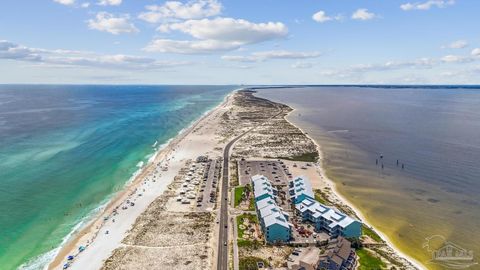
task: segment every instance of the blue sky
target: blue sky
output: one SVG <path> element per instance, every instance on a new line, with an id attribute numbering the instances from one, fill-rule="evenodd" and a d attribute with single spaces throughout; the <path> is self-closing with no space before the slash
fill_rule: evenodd
<path id="1" fill-rule="evenodd" d="M 480 29 L 477 25 L 480 2 L 472 0 L 400 0 L 376 1 L 348 0 L 202 0 L 178 1 L 142 0 L 1 0 L 0 9 L 0 83 L 98 83 L 139 84 L 356 84 L 480 84 Z"/>

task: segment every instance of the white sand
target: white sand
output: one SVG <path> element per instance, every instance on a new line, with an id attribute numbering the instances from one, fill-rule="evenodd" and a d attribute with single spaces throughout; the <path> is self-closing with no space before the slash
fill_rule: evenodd
<path id="1" fill-rule="evenodd" d="M 68 255 L 76 254 L 79 246 L 84 245 L 91 241 L 86 250 L 78 254 L 69 269 L 98 269 L 102 267 L 104 262 L 121 243 L 138 216 L 160 195 L 164 192 L 183 166 L 186 160 L 195 158 L 200 155 L 211 154 L 215 155 L 219 153 L 213 153 L 214 149 L 223 146 L 219 144 L 215 134 L 219 125 L 221 116 L 230 106 L 232 101 L 229 95 L 224 102 L 198 121 L 172 141 L 162 150 L 158 153 L 153 163 L 148 166 L 137 176 L 135 180 L 116 196 L 112 201 L 90 224 L 74 235 L 70 241 L 61 249 L 57 256 L 47 268 L 52 269 L 61 269 Z M 127 199 L 134 202 L 136 205 L 125 210 L 121 209 Z M 163 171 L 155 168 L 159 162 L 163 166 L 168 164 L 168 171 Z M 112 215 L 113 211 L 118 205 L 118 215 Z M 147 177 L 151 178 L 156 175 L 155 182 L 150 180 L 146 181 Z M 110 215 L 109 219 L 104 222 L 104 217 Z"/>

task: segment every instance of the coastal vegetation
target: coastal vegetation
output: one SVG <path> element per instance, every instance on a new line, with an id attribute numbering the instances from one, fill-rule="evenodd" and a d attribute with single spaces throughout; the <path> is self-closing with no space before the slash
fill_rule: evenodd
<path id="1" fill-rule="evenodd" d="M 239 239 L 237 243 L 237 244 L 239 248 L 243 248 L 252 250 L 256 250 L 263 246 L 263 244 L 261 241 L 255 240 L 249 240 Z"/>
<path id="2" fill-rule="evenodd" d="M 268 261 L 261 258 L 250 256 L 249 257 L 245 257 L 240 259 L 239 262 L 239 269 L 242 270 L 254 270 L 258 269 L 258 267 L 257 263 L 259 262 L 263 263 L 264 267 L 268 267 L 269 265 Z"/>
<path id="3" fill-rule="evenodd" d="M 293 161 L 308 162 L 315 162 L 318 160 L 319 156 L 318 152 L 316 151 L 312 152 L 304 153 L 303 154 L 291 156 L 283 157 L 278 157 L 281 159 L 289 160 Z"/>
<path id="4" fill-rule="evenodd" d="M 400 267 L 398 268 L 403 269 L 402 266 L 402 262 L 397 259 L 386 252 L 378 248 L 372 248 L 371 250 L 375 252 L 380 256 L 386 259 L 387 259 L 387 261 L 393 265 L 395 265 L 390 268 L 391 270 L 398 269 L 395 267 Z"/>
<path id="5" fill-rule="evenodd" d="M 357 256 L 358 254 L 360 266 L 357 268 L 360 270 L 376 270 L 385 269 L 386 265 L 380 258 L 375 255 L 370 251 L 364 248 L 361 248 L 356 250 Z"/>
<path id="6" fill-rule="evenodd" d="M 255 209 L 255 201 L 253 196 L 251 196 L 249 201 L 249 205 L 248 210 L 250 211 L 254 211 Z"/>
<path id="7" fill-rule="evenodd" d="M 238 168 L 237 162 L 231 162 L 231 166 L 232 166 L 230 171 L 232 172 L 230 176 L 230 180 L 231 186 L 235 186 L 239 185 Z"/>
<path id="8" fill-rule="evenodd" d="M 379 243 L 383 242 L 382 238 L 373 230 L 370 228 L 364 225 L 362 227 L 362 235 L 365 235 L 371 238 L 375 241 Z"/>
<path id="9" fill-rule="evenodd" d="M 323 204 L 327 204 L 328 202 L 326 198 L 326 196 L 321 190 L 317 189 L 315 191 L 314 189 L 314 194 L 315 200 Z"/>
<path id="10" fill-rule="evenodd" d="M 234 147 L 232 153 L 232 158 L 249 157 L 287 157 L 287 159 L 294 158 L 300 160 L 307 160 L 311 162 L 315 161 L 318 156 L 316 149 L 316 145 L 296 127 L 286 120 L 285 117 L 292 109 L 286 105 L 259 98 L 254 96 L 252 91 L 241 91 L 234 97 L 233 109 L 222 117 L 223 129 L 222 135 L 232 136 L 232 130 L 238 133 L 254 128 L 237 142 Z"/>

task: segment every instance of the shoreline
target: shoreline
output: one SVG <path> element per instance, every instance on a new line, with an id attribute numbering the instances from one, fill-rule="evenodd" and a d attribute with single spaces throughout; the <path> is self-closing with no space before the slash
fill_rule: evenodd
<path id="1" fill-rule="evenodd" d="M 198 125 L 221 108 L 225 107 L 231 98 L 239 89 L 235 89 L 225 96 L 223 100 L 217 105 L 204 113 L 200 117 L 185 128 L 179 131 L 177 135 L 163 144 L 164 146 L 155 151 L 149 159 L 147 164 L 134 173 L 121 190 L 113 194 L 111 198 L 105 203 L 99 206 L 100 210 L 91 217 L 86 223 L 81 225 L 79 229 L 73 229 L 69 238 L 61 244 L 55 255 L 43 269 L 56 269 L 61 268 L 67 256 L 74 254 L 79 255 L 78 247 L 82 244 L 92 245 L 99 233 L 106 223 L 114 214 L 123 202 L 127 201 L 141 186 L 147 176 L 151 173 L 155 171 L 156 165 L 168 166 L 170 160 L 175 158 L 173 155 L 179 143 L 195 130 Z M 134 215 L 129 214 L 130 219 L 134 216 L 133 222 L 127 222 L 128 224 L 117 225 L 119 226 L 128 227 L 127 232 L 138 216 L 146 210 L 151 202 L 142 207 L 136 207 Z M 155 197 L 161 196 L 174 179 L 172 177 L 168 183 L 159 181 L 158 193 Z M 123 233 L 119 241 L 123 240 Z M 105 254 L 107 258 L 111 254 Z M 80 224 L 85 221 L 79 221 Z M 75 266 L 74 262 L 71 266 Z"/>
<path id="2" fill-rule="evenodd" d="M 44 269 L 60 269 L 66 261 L 67 256 L 75 254 L 75 259 L 70 268 L 76 269 L 80 266 L 85 265 L 85 257 L 98 263 L 101 262 L 100 268 L 115 249 L 123 245 L 122 241 L 128 234 L 137 219 L 149 206 L 156 198 L 162 196 L 174 179 L 173 177 L 163 176 L 173 173 L 175 176 L 175 163 L 182 162 L 178 158 L 174 161 L 176 155 L 180 150 L 181 143 L 185 144 L 185 140 L 191 133 L 193 135 L 200 124 L 209 125 L 208 118 L 226 107 L 231 99 L 239 90 L 235 89 L 225 96 L 222 102 L 204 113 L 187 127 L 179 131 L 177 135 L 161 145 L 151 156 L 143 167 L 139 168 L 126 183 L 124 187 L 96 209 L 100 209 L 89 220 L 79 222 L 79 228 L 74 227 L 69 237 L 61 244 L 52 260 L 46 265 Z M 393 252 L 394 256 L 406 261 L 405 265 L 409 264 L 419 269 L 426 269 L 422 264 L 398 249 L 388 237 L 370 223 L 359 209 L 338 191 L 336 183 L 327 176 L 323 161 L 324 155 L 319 144 L 307 132 L 287 118 L 298 109 L 273 99 L 266 99 L 284 105 L 292 109 L 283 116 L 284 120 L 297 129 L 313 143 L 319 158 L 316 164 L 317 172 L 320 176 L 319 181 L 323 181 L 331 190 L 331 195 L 342 204 L 348 206 L 358 217 L 363 223 L 376 232 Z M 127 217 L 119 218 L 115 225 L 107 224 L 126 200 L 134 198 L 142 198 L 134 196 L 141 187 L 145 185 L 150 174 L 160 167 L 169 166 L 169 172 L 162 172 L 156 180 L 157 190 L 149 196 L 143 187 L 144 196 L 152 200 L 145 204 L 145 197 L 138 204 L 135 200 L 136 207 L 129 207 Z M 82 254 L 77 248 L 88 239 L 87 249 L 82 253 L 88 253 L 88 246 L 95 245 L 89 250 L 102 249 L 97 253 L 84 254 L 77 259 L 77 254 Z M 94 241 L 104 228 L 109 229 L 109 226 L 114 226 L 116 231 L 122 231 L 112 233 L 104 238 Z M 161 180 L 166 177 L 166 181 Z M 169 162 L 172 162 L 171 168 Z"/>
<path id="3" fill-rule="evenodd" d="M 317 142 L 305 131 L 299 126 L 292 122 L 288 117 L 291 114 L 297 110 L 297 109 L 285 104 L 293 109 L 286 115 L 285 120 L 297 128 L 308 138 L 316 145 L 317 151 L 319 156 L 318 165 L 319 170 L 322 177 L 325 181 L 327 185 L 331 187 L 332 192 L 342 203 L 351 208 L 364 224 L 371 228 L 375 233 L 377 233 L 398 256 L 406 260 L 414 266 L 420 269 L 427 269 L 425 266 L 415 259 L 406 254 L 394 245 L 392 241 L 382 232 L 376 228 L 372 225 L 361 211 L 350 201 L 343 195 L 338 191 L 336 183 L 328 177 L 323 163 L 324 159 L 324 155 L 318 142 Z M 274 102 L 282 103 L 278 101 Z"/>
<path id="4" fill-rule="evenodd" d="M 280 100 L 273 98 L 269 98 L 261 94 L 260 89 L 253 89 L 257 91 L 255 94 L 256 97 L 262 98 L 281 104 L 288 106 L 291 110 L 284 118 L 286 121 L 299 130 L 310 140 L 315 144 L 319 159 L 317 163 L 317 167 L 322 178 L 321 181 L 324 181 L 326 185 L 330 187 L 333 195 L 343 204 L 349 207 L 362 221 L 365 224 L 381 237 L 383 241 L 387 244 L 387 246 L 395 252 L 397 256 L 405 260 L 415 267 L 419 269 L 427 269 L 424 265 L 417 260 L 408 255 L 395 246 L 391 239 L 381 231 L 374 226 L 356 206 L 343 195 L 338 191 L 336 183 L 331 179 L 327 176 L 323 161 L 324 159 L 324 154 L 321 145 L 316 141 L 303 129 L 288 118 L 288 116 L 298 110 L 293 105 L 287 104 Z"/>

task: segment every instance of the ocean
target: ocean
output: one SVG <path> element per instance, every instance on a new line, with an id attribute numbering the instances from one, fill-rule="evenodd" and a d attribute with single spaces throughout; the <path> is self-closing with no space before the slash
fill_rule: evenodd
<path id="1" fill-rule="evenodd" d="M 73 229 L 87 220 L 118 191 L 122 189 L 136 171 L 147 162 L 157 148 L 162 146 L 206 112 L 222 102 L 225 96 L 233 90 L 234 86 L 133 86 L 55 85 L 0 85 L 0 269 L 14 269 L 20 267 L 32 269 L 42 268 Z"/>
<path id="2" fill-rule="evenodd" d="M 385 233 L 398 248 L 430 269 L 446 269 L 432 260 L 432 253 L 448 241 L 473 253 L 476 262 L 480 261 L 480 181 L 480 87 L 444 86 L 417 86 L 413 87 L 379 86 L 362 87 L 346 86 L 324 86 L 320 87 L 288 88 L 259 90 L 259 95 L 291 106 L 296 109 L 289 115 L 289 119 L 304 130 L 320 144 L 325 159 L 323 164 L 329 177 L 336 183 L 338 191 L 358 208 L 375 227 Z M 478 264 L 467 269 L 480 269 Z"/>

